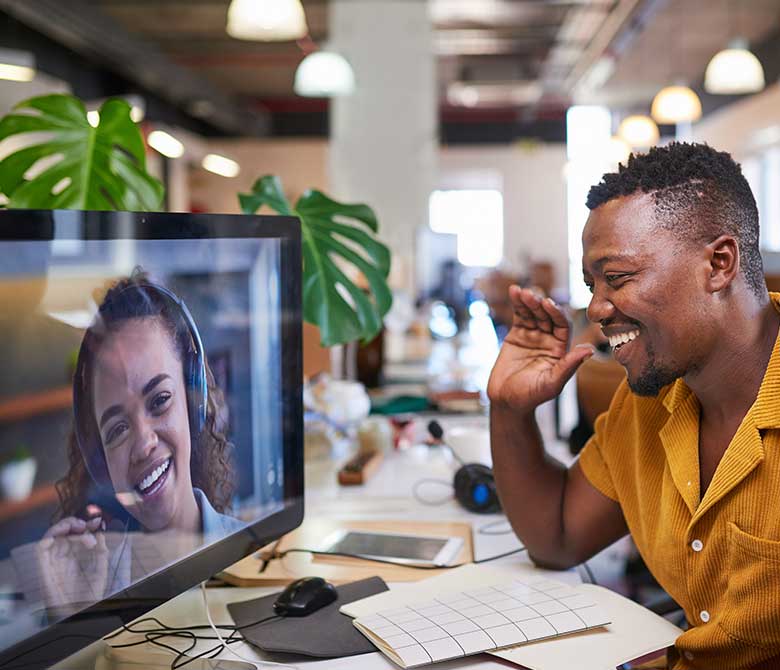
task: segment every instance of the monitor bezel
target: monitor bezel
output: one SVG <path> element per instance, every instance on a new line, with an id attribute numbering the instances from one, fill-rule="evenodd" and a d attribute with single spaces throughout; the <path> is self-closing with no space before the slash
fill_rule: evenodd
<path id="1" fill-rule="evenodd" d="M 103 240 L 128 239 L 147 240 L 253 238 L 280 238 L 280 274 L 282 370 L 282 433 L 284 437 L 284 502 L 281 510 L 219 541 L 209 545 L 169 567 L 132 585 L 123 591 L 52 624 L 38 633 L 0 651 L 0 668 L 18 659 L 20 667 L 45 667 L 70 655 L 201 582 L 300 525 L 304 508 L 303 492 L 302 315 L 302 280 L 301 229 L 299 219 L 290 216 L 55 210 L 0 210 L 0 241 L 49 241 L 55 238 L 55 218 L 71 220 L 75 214 L 83 223 L 80 231 L 72 226 L 57 226 L 56 239 Z"/>

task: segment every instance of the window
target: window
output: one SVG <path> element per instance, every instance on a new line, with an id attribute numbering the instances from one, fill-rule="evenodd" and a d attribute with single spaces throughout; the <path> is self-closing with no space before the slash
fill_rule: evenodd
<path id="1" fill-rule="evenodd" d="M 503 255 L 503 194 L 497 189 L 480 189 L 478 190 L 437 190 L 432 193 L 429 204 L 430 216 L 430 228 L 435 232 L 453 234 L 457 235 L 457 260 L 465 266 L 494 267 L 501 262 Z"/>
<path id="2" fill-rule="evenodd" d="M 595 106 L 574 106 L 567 111 L 567 155 L 568 161 L 565 174 L 567 183 L 567 227 L 569 254 L 569 270 L 570 302 L 573 307 L 578 308 L 587 306 L 591 297 L 582 279 L 582 252 L 581 235 L 589 213 L 585 204 L 590 186 L 599 182 L 604 172 L 615 167 L 611 164 L 609 145 L 611 134 L 611 114 L 607 108 Z"/>

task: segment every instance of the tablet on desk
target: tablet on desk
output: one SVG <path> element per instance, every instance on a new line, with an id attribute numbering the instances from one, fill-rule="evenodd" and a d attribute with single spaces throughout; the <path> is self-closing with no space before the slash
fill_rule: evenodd
<path id="1" fill-rule="evenodd" d="M 342 529 L 334 532 L 325 539 L 319 551 L 353 555 L 361 557 L 388 560 L 403 564 L 441 566 L 448 565 L 457 555 L 463 545 L 463 539 L 456 537 L 439 537 L 418 535 L 389 533 L 374 531 L 370 532 L 347 530 Z"/>

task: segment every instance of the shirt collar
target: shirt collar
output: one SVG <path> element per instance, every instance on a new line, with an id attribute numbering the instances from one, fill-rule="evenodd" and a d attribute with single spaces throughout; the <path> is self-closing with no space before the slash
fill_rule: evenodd
<path id="1" fill-rule="evenodd" d="M 780 428 L 780 331 L 773 347 L 771 356 L 755 402 L 749 411 L 758 429 L 773 428 Z M 681 377 L 665 388 L 662 403 L 669 413 L 673 414 L 688 397 L 692 392 Z M 775 309 L 780 313 L 780 293 L 770 292 L 770 299 Z"/>
<path id="2" fill-rule="evenodd" d="M 780 428 L 780 331 L 777 336 L 769 362 L 756 399 L 750 411 L 757 429 Z M 770 293 L 770 298 L 775 309 L 780 313 L 780 293 Z"/>

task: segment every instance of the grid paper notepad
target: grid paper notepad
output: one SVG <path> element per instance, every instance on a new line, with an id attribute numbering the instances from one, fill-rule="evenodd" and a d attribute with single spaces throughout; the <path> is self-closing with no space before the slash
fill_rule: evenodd
<path id="1" fill-rule="evenodd" d="M 513 646 L 611 624 L 606 612 L 590 598 L 568 585 L 544 578 L 530 578 L 523 580 L 513 580 L 496 585 L 441 595 L 427 602 L 381 611 L 354 619 L 353 624 L 386 655 L 399 666 L 408 668 Z"/>

